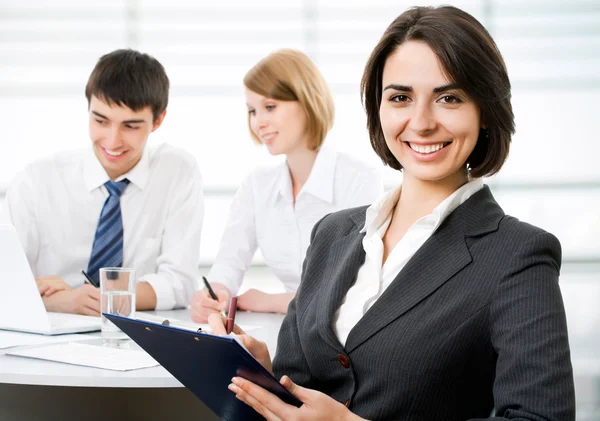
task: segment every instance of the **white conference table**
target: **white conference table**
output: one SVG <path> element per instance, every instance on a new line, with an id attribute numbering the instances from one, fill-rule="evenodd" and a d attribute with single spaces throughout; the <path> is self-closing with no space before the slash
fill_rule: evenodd
<path id="1" fill-rule="evenodd" d="M 205 405 L 160 366 L 123 372 L 71 365 L 55 362 L 6 355 L 7 349 L 1 349 L 0 354 L 0 420 L 62 420 L 166 420 L 205 420 L 210 421 L 219 419 Z M 238 312 L 236 322 L 241 325 L 258 325 L 262 328 L 248 333 L 267 344 L 272 356 L 275 352 L 277 337 L 284 315 Z M 189 320 L 189 310 L 146 312 L 168 319 Z M 84 335 L 92 344 L 101 342 L 99 332 Z M 27 347 L 11 348 L 22 349 Z"/>

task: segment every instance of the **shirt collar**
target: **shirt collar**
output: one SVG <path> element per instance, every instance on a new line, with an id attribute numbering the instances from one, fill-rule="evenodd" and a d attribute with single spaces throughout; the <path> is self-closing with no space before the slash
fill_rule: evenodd
<path id="1" fill-rule="evenodd" d="M 84 158 L 84 168 L 83 170 L 84 180 L 87 190 L 91 192 L 95 189 L 102 186 L 110 179 L 95 154 L 93 148 L 90 148 Z M 149 162 L 150 160 L 148 148 L 145 149 L 140 160 L 129 172 L 118 177 L 115 181 L 120 181 L 126 178 L 131 182 L 143 190 L 147 185 L 149 177 Z"/>
<path id="2" fill-rule="evenodd" d="M 284 199 L 288 201 L 293 202 L 293 194 L 291 178 L 288 167 L 286 162 L 283 162 L 280 166 L 278 187 L 277 188 L 280 196 Z"/>
<path id="3" fill-rule="evenodd" d="M 330 204 L 333 204 L 334 195 L 335 169 L 338 155 L 335 151 L 322 146 L 319 151 L 308 178 L 306 182 L 303 186 L 299 194 L 309 194 L 318 198 Z M 282 196 L 288 199 L 292 197 L 292 188 L 291 179 L 288 167 L 286 163 L 283 167 L 279 185 L 279 191 Z"/>
<path id="4" fill-rule="evenodd" d="M 366 212 L 365 223 L 360 232 L 369 235 L 375 232 L 388 220 L 400 197 L 402 185 L 386 193 L 369 207 Z M 475 193 L 483 187 L 483 178 L 476 178 L 462 186 L 454 192 L 433 209 L 432 213 L 424 218 L 430 218 L 433 223 L 433 229 L 437 229 L 449 214 Z"/>
<path id="5" fill-rule="evenodd" d="M 148 183 L 149 178 L 150 174 L 150 156 L 149 148 L 145 148 L 139 162 L 127 173 L 119 177 L 116 181 L 119 181 L 126 178 L 133 184 L 140 188 L 143 191 Z"/>
<path id="6" fill-rule="evenodd" d="M 483 178 L 476 178 L 471 181 L 463 185 L 442 202 L 433 210 L 432 214 L 436 219 L 435 229 L 444 221 L 446 217 L 475 193 L 483 187 Z"/>
<path id="7" fill-rule="evenodd" d="M 364 227 L 359 231 L 364 234 L 369 229 L 368 235 L 374 230 L 376 230 L 389 218 L 399 199 L 402 187 L 401 185 L 387 192 L 367 208 Z"/>
<path id="8" fill-rule="evenodd" d="M 333 203 L 335 175 L 335 169 L 338 156 L 336 152 L 325 147 L 321 147 L 317 155 L 315 162 L 307 180 L 300 193 L 304 192 L 312 195 L 330 204 Z"/>

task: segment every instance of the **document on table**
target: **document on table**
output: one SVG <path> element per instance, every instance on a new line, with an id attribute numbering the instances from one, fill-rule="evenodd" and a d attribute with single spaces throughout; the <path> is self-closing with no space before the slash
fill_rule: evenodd
<path id="1" fill-rule="evenodd" d="M 70 364 L 99 368 L 118 371 L 125 371 L 151 367 L 159 365 L 153 358 L 144 351 L 139 350 L 123 349 L 106 347 L 102 346 L 72 342 L 64 344 L 57 344 L 9 352 L 6 354 L 17 356 L 60 362 Z"/>
<path id="2" fill-rule="evenodd" d="M 165 324 L 166 326 L 165 320 L 169 321 L 168 325 L 174 327 L 187 330 L 196 331 L 200 330 L 206 332 L 210 332 L 212 329 L 209 324 L 200 324 L 189 321 L 185 321 L 177 319 L 163 317 L 159 316 L 136 312 L 136 316 L 135 319 L 159 324 Z M 253 325 L 238 325 L 243 331 L 247 333 L 261 328 L 261 326 Z"/>
<path id="3" fill-rule="evenodd" d="M 66 335 L 46 336 L 38 334 L 25 333 L 13 331 L 8 331 L 0 330 L 0 349 L 4 349 L 17 346 L 36 345 L 40 345 L 53 343 L 68 342 L 86 339 L 90 337 L 85 335 L 70 334 Z"/>

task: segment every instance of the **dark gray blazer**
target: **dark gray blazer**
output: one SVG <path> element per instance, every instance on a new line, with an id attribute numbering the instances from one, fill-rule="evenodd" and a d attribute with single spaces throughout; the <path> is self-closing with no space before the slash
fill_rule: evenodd
<path id="1" fill-rule="evenodd" d="M 561 255 L 560 242 L 552 235 L 504 214 L 486 186 L 451 213 L 435 233 L 417 252 L 383 294 L 350 332 L 345 347 L 340 344 L 332 329 L 332 319 L 354 281 L 366 255 L 362 245 L 366 206 L 326 215 L 314 228 L 304 264 L 301 285 L 280 330 L 274 368 L 277 377 L 287 373 L 297 384 L 321 391 L 349 406 L 352 412 L 370 420 L 438 421 L 446 420 L 459 421 L 480 419 L 503 420 L 575 421 L 575 404 L 573 378 L 564 308 L 558 284 Z M 496 416 L 488 419 L 494 407 Z"/>

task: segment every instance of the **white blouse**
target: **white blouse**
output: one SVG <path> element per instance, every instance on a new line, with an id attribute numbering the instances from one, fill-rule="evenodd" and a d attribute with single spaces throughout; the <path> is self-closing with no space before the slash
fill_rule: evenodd
<path id="1" fill-rule="evenodd" d="M 390 225 L 393 211 L 400 197 L 401 191 L 401 186 L 389 192 L 367 209 L 365 226 L 361 232 L 367 232 L 362 242 L 366 254 L 365 262 L 358 272 L 356 282 L 349 290 L 339 310 L 335 313 L 333 321 L 334 332 L 343 346 L 351 330 L 385 291 L 412 257 L 438 228 L 450 213 L 483 187 L 482 179 L 478 178 L 463 185 L 438 205 L 432 213 L 417 220 L 407 231 L 391 252 L 383 265 L 383 236 Z"/>
<path id="2" fill-rule="evenodd" d="M 219 251 L 208 276 L 209 281 L 225 284 L 233 294 L 237 293 L 247 269 L 257 248 L 259 247 L 269 269 L 283 282 L 286 292 L 295 292 L 299 285 L 302 264 L 308 247 L 312 228 L 324 215 L 343 209 L 370 204 L 384 192 L 380 172 L 344 154 L 322 147 L 319 152 L 308 179 L 298 194 L 294 205 L 291 177 L 286 162 L 274 167 L 257 169 L 246 178 L 235 195 L 231 207 L 227 226 L 223 235 Z"/>

